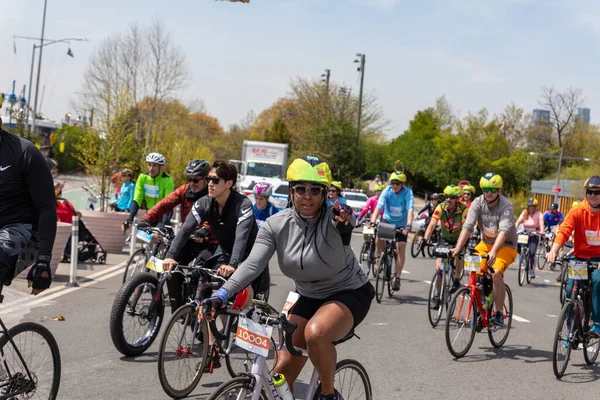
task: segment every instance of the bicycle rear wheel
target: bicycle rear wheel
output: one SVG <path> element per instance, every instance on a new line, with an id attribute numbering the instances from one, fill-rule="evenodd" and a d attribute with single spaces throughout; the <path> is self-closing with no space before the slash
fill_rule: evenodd
<path id="1" fill-rule="evenodd" d="M 42 325 L 31 322 L 25 322 L 12 327 L 8 331 L 18 349 L 18 353 L 14 346 L 10 343 L 7 335 L 0 336 L 0 351 L 3 357 L 4 368 L 11 374 L 3 379 L 0 385 L 3 394 L 10 398 L 14 394 L 14 399 L 27 398 L 56 399 L 60 384 L 61 374 L 61 360 L 58 345 L 51 332 Z M 31 382 L 24 364 L 18 354 L 22 356 L 33 379 Z M 15 395 L 25 387 L 30 387 L 31 391 L 19 395 Z"/>
<path id="2" fill-rule="evenodd" d="M 387 269 L 387 253 L 384 251 L 380 257 L 379 262 L 378 268 L 376 268 L 376 300 L 379 304 L 381 302 L 385 288 L 384 289 L 385 283 L 385 273 Z"/>
<path id="3" fill-rule="evenodd" d="M 135 251 L 128 261 L 123 276 L 123 283 L 131 279 L 136 275 L 147 271 L 146 264 L 149 258 L 148 254 L 145 248 L 142 248 Z"/>
<path id="4" fill-rule="evenodd" d="M 255 381 L 254 377 L 248 376 L 241 376 L 232 379 L 229 381 L 222 384 L 207 400 L 228 400 L 232 399 L 245 400 L 250 400 L 253 396 L 254 390 L 260 390 L 260 400 L 269 400 L 263 388 L 255 388 Z"/>
<path id="5" fill-rule="evenodd" d="M 543 270 L 545 267 L 547 263 L 546 256 L 546 248 L 545 241 L 544 241 L 538 245 L 536 258 L 537 260 L 537 266 L 539 270 Z"/>
<path id="6" fill-rule="evenodd" d="M 422 251 L 424 243 L 424 232 L 420 229 L 415 235 L 412 242 L 411 247 L 411 255 L 413 258 L 417 258 L 420 252 Z"/>
<path id="7" fill-rule="evenodd" d="M 518 282 L 519 286 L 523 286 L 523 285 L 525 281 L 525 275 L 527 274 L 526 267 L 526 259 L 525 252 L 521 251 L 519 263 L 518 276 Z"/>
<path id="8" fill-rule="evenodd" d="M 508 338 L 512 323 L 513 309 L 513 302 L 512 293 L 508 285 L 505 285 L 505 296 L 503 308 L 504 325 L 498 326 L 494 325 L 488 327 L 488 336 L 491 343 L 495 348 L 499 348 L 503 346 Z M 492 310 L 495 308 L 489 308 Z"/>
<path id="9" fill-rule="evenodd" d="M 474 340 L 478 319 L 475 301 L 472 297 L 470 288 L 462 288 L 455 293 L 450 302 L 446 319 L 445 328 L 445 338 L 448 349 L 454 357 L 460 358 L 467 354 Z"/>
<path id="10" fill-rule="evenodd" d="M 565 302 L 566 298 L 566 291 L 568 279 L 567 275 L 568 269 L 569 268 L 565 265 L 562 269 L 560 283 L 559 300 L 562 306 Z"/>
<path id="11" fill-rule="evenodd" d="M 573 337 L 572 333 L 576 331 L 572 325 L 577 323 L 577 319 L 574 312 L 574 303 L 568 300 L 564 305 L 559 316 L 554 337 L 553 350 L 553 370 L 556 377 L 561 378 L 566 370 L 572 349 Z"/>
<path id="12" fill-rule="evenodd" d="M 344 399 L 369 400 L 373 399 L 371 383 L 367 372 L 363 366 L 358 361 L 351 359 L 340 360 L 336 365 L 336 369 L 334 377 L 334 387 Z M 313 399 L 319 400 L 321 396 L 321 384 L 319 383 Z"/>
<path id="13" fill-rule="evenodd" d="M 428 304 L 427 303 L 428 311 L 428 315 L 429 321 L 433 328 L 437 326 L 441 318 L 444 306 L 446 294 L 445 287 L 443 280 L 443 272 L 436 270 L 432 278 L 429 291 Z M 432 306 L 435 300 L 434 297 L 436 294 L 436 290 L 435 288 L 438 282 L 441 281 L 440 290 L 437 294 L 437 309 L 432 309 Z"/>
<path id="14" fill-rule="evenodd" d="M 396 258 L 394 254 L 390 254 L 387 259 L 386 273 L 388 297 L 392 298 L 394 291 L 394 284 L 395 278 L 393 274 L 392 276 L 392 267 L 395 266 L 396 262 Z M 397 277 L 400 278 L 400 276 Z"/>
<path id="15" fill-rule="evenodd" d="M 363 243 L 361 250 L 359 259 L 361 267 L 364 273 L 368 276 L 370 271 L 370 247 L 371 243 L 368 240 Z"/>
<path id="16" fill-rule="evenodd" d="M 197 317 L 197 310 L 194 304 L 186 304 L 178 309 L 173 315 L 161 340 L 158 357 L 158 370 L 160 383 L 166 394 L 174 398 L 182 398 L 188 396 L 195 388 L 201 379 L 207 359 L 209 348 L 208 326 L 205 320 L 198 322 Z"/>
<path id="17" fill-rule="evenodd" d="M 155 301 L 152 310 L 149 309 L 151 302 L 157 296 L 158 280 L 153 274 L 143 273 L 135 276 L 122 286 L 115 297 L 111 311 L 109 323 L 111 338 L 116 349 L 124 355 L 130 357 L 140 355 L 150 347 L 158 335 L 162 323 L 164 312 L 163 294 L 161 292 L 159 300 Z"/>

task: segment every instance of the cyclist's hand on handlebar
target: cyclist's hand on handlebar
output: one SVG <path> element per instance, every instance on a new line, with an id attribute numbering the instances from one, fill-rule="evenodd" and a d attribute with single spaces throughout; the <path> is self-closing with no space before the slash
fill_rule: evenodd
<path id="1" fill-rule="evenodd" d="M 175 266 L 179 263 L 175 260 L 171 258 L 167 258 L 162 261 L 163 268 L 164 270 L 170 273 Z"/>
<path id="2" fill-rule="evenodd" d="M 221 265 L 218 269 L 217 273 L 225 278 L 229 278 L 235 271 L 235 268 L 231 266 L 227 265 Z"/>
<path id="3" fill-rule="evenodd" d="M 451 254 L 453 258 L 457 257 L 460 253 L 461 249 L 457 247 L 456 247 L 452 249 L 451 250 Z"/>
<path id="4" fill-rule="evenodd" d="M 137 228 L 140 230 L 145 230 L 151 227 L 151 226 L 150 222 L 144 219 L 143 219 L 138 223 Z"/>
<path id="5" fill-rule="evenodd" d="M 211 297 L 201 302 L 202 307 L 199 310 L 198 320 L 205 319 L 209 322 L 213 321 L 214 319 L 215 310 L 223 306 L 222 300 L 218 297 Z"/>
<path id="6" fill-rule="evenodd" d="M 557 256 L 556 252 L 553 252 L 551 249 L 546 255 L 546 259 L 549 264 L 554 264 Z"/>
<path id="7" fill-rule="evenodd" d="M 494 251 L 490 251 L 487 255 L 487 266 L 489 267 L 493 266 L 494 263 L 496 259 L 496 252 Z"/>
<path id="8" fill-rule="evenodd" d="M 408 235 L 411 231 L 412 227 L 409 223 L 409 225 L 406 225 L 403 229 L 402 227 L 402 231 L 404 235 Z"/>

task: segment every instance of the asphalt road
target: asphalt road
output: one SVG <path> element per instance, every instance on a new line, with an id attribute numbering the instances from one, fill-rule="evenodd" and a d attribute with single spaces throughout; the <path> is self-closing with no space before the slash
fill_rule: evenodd
<path id="1" fill-rule="evenodd" d="M 371 378 L 375 399 L 429 399 L 446 398 L 479 399 L 485 396 L 525 399 L 559 399 L 596 396 L 594 382 L 600 378 L 600 367 L 585 365 L 581 350 L 573 352 L 571 362 L 563 379 L 556 380 L 552 371 L 552 341 L 559 311 L 558 288 L 554 283 L 555 273 L 541 271 L 531 285 L 517 286 L 517 272 L 514 265 L 506 274 L 506 280 L 513 292 L 515 317 L 508 341 L 502 349 L 493 349 L 485 332 L 477 334 L 469 355 L 459 360 L 454 360 L 446 348 L 443 326 L 433 330 L 428 322 L 426 305 L 429 281 L 433 273 L 434 263 L 431 259 L 413 259 L 408 255 L 401 291 L 389 299 L 386 292 L 382 305 L 373 301 L 369 315 L 356 332 L 361 339 L 355 339 L 338 346 L 338 358 L 355 358 L 365 366 Z M 112 302 L 121 282 L 121 275 L 107 276 L 91 285 L 72 291 L 57 291 L 50 296 L 24 302 L 18 307 L 12 307 L 8 319 L 11 325 L 21 320 L 40 321 L 53 332 L 60 346 L 62 361 L 62 377 L 59 398 L 68 399 L 165 399 L 157 374 L 157 342 L 142 357 L 124 358 L 114 348 L 109 335 L 108 322 Z M 274 259 L 271 265 L 272 281 L 271 304 L 280 309 L 291 287 L 291 282 L 280 274 Z M 191 398 L 204 399 L 229 376 L 223 367 L 211 375 L 205 374 Z M 359 250 L 363 236 L 354 234 L 353 248 Z M 64 315 L 65 322 L 47 320 L 41 317 Z M 311 373 L 308 363 L 301 377 L 306 384 Z M 297 394 L 303 391 L 300 381 Z M 10 290 L 4 293 L 10 297 Z"/>

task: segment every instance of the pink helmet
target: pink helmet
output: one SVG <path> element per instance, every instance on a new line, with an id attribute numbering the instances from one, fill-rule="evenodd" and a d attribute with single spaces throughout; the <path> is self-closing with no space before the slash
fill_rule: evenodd
<path id="1" fill-rule="evenodd" d="M 264 182 L 259 182 L 254 185 L 253 190 L 253 195 L 257 196 L 256 195 L 268 197 L 272 194 L 272 186 L 270 183 Z"/>

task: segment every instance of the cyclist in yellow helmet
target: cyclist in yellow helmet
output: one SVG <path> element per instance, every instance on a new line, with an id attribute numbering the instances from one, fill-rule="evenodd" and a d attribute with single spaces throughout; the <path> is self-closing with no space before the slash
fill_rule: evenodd
<path id="1" fill-rule="evenodd" d="M 459 201 L 463 204 L 468 208 L 470 208 L 476 192 L 475 187 L 471 185 L 466 185 L 462 187 L 462 193 L 461 197 Z"/>
<path id="2" fill-rule="evenodd" d="M 229 279 L 227 283 L 210 298 L 206 306 L 213 308 L 219 307 L 250 283 L 267 265 L 273 254 L 277 253 L 281 272 L 294 280 L 296 290 L 300 296 L 289 312 L 288 318 L 298 325 L 293 337 L 293 345 L 307 350 L 312 363 L 320 376 L 322 387 L 322 399 L 333 400 L 341 399 L 334 386 L 336 351 L 332 343 L 342 339 L 365 318 L 369 310 L 375 291 L 350 248 L 350 242 L 355 219 L 351 208 L 337 202 L 332 206 L 326 206 L 327 191 L 331 183 L 331 172 L 328 165 L 315 156 L 295 159 L 289 166 L 286 177 L 289 182 L 290 204 L 288 208 L 272 216 L 262 224 L 255 245 L 247 258 Z M 284 374 L 291 388 L 306 362 L 306 357 L 292 355 L 285 351 L 278 351 L 275 372 Z"/>
<path id="3" fill-rule="evenodd" d="M 328 192 L 327 204 L 329 205 L 333 205 L 336 200 L 341 204 L 346 204 L 346 200 L 341 194 L 342 188 L 343 190 L 342 183 L 339 181 L 332 181 L 329 187 Z"/>
<path id="4" fill-rule="evenodd" d="M 482 232 L 482 240 L 475 248 L 476 253 L 488 255 L 487 265 L 493 267 L 494 271 L 492 275 L 493 282 L 494 304 L 496 313 L 489 321 L 497 325 L 504 325 L 503 307 L 505 298 L 504 272 L 516 258 L 517 236 L 514 218 L 514 210 L 510 201 L 501 194 L 503 183 L 501 176 L 493 173 L 486 173 L 480 180 L 480 186 L 484 194 L 473 201 L 456 246 L 453 251 L 453 256 L 457 256 L 467 242 L 477 223 Z"/>

